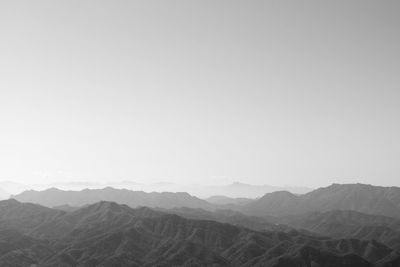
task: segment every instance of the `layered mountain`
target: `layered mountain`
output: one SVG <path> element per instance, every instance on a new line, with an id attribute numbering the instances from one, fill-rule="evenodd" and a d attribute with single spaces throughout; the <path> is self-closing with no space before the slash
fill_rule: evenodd
<path id="1" fill-rule="evenodd" d="M 179 216 L 191 219 L 200 220 L 208 220 L 235 225 L 258 231 L 270 231 L 274 230 L 283 231 L 289 231 L 294 229 L 289 227 L 284 224 L 278 224 L 279 219 L 274 217 L 265 217 L 247 216 L 239 212 L 230 210 L 223 210 L 219 209 L 215 211 L 208 211 L 201 209 L 197 209 L 182 207 L 183 208 L 163 209 L 157 209 L 166 213 L 179 215 Z M 286 224 L 286 221 L 282 222 Z"/>
<path id="2" fill-rule="evenodd" d="M 336 210 L 346 210 L 357 211 L 363 213 L 375 215 L 380 215 L 392 217 L 400 217 L 400 187 L 384 187 L 361 184 L 334 184 L 324 188 L 320 188 L 306 194 L 300 195 L 295 195 L 286 191 L 282 191 L 270 193 L 254 201 L 243 206 L 241 210 L 245 214 L 258 216 L 271 215 L 277 216 L 299 214 L 314 212 L 322 212 Z"/>
<path id="3" fill-rule="evenodd" d="M 198 209 L 187 208 L 183 207 L 184 208 L 162 209 L 163 212 L 175 214 L 189 219 L 206 220 L 210 220 L 240 226 L 259 231 L 283 231 L 288 232 L 294 229 L 310 234 L 317 234 L 321 236 L 329 236 L 335 238 L 351 238 L 363 240 L 376 240 L 400 252 L 400 219 L 390 217 L 375 215 L 371 215 L 353 211 L 343 210 L 337 210 L 325 212 L 319 212 L 278 217 L 268 216 L 264 217 L 248 216 L 236 211 L 228 210 L 223 210 L 209 211 Z"/>
<path id="4" fill-rule="evenodd" d="M 280 218 L 280 222 L 282 223 L 298 229 L 304 229 L 312 232 L 337 238 L 353 238 L 367 240 L 377 240 L 396 250 L 400 251 L 400 219 L 383 216 L 363 214 L 363 213 L 352 211 L 334 210 L 336 211 L 320 212 L 292 216 L 288 216 Z"/>
<path id="5" fill-rule="evenodd" d="M 322 267 L 335 266 L 340 267 L 344 266 L 361 267 L 380 266 L 384 267 L 397 266 L 400 262 L 400 255 L 388 247 L 376 241 L 363 241 L 355 239 L 335 239 L 305 235 L 297 231 L 282 232 L 278 231 L 255 231 L 233 225 L 206 220 L 194 220 L 146 208 L 133 209 L 125 205 L 121 205 L 111 202 L 99 202 L 72 212 L 54 210 L 35 205 L 24 215 L 20 212 L 25 209 L 25 204 L 12 200 L 0 203 L 6 211 L 19 210 L 18 216 L 5 217 L 0 220 L 0 266 L 39 266 L 43 267 L 58 266 L 102 266 L 106 267 L 129 266 L 271 266 L 275 267 L 298 266 L 318 266 Z M 41 214 L 47 214 L 47 220 L 29 220 Z"/>
<path id="6" fill-rule="evenodd" d="M 131 207 L 137 207 L 141 206 L 167 208 L 182 207 L 200 208 L 208 210 L 213 210 L 214 206 L 206 201 L 190 195 L 184 192 L 175 193 L 167 192 L 158 193 L 158 192 L 147 193 L 142 191 L 133 191 L 125 189 L 116 189 L 109 187 L 102 189 L 87 189 L 79 191 L 66 191 L 53 188 L 42 191 L 36 191 L 32 190 L 26 191 L 11 197 L 22 202 L 29 202 L 49 207 L 53 207 L 69 205 L 73 207 L 78 206 L 78 207 L 102 201 L 112 201 L 121 204 L 125 204 Z"/>

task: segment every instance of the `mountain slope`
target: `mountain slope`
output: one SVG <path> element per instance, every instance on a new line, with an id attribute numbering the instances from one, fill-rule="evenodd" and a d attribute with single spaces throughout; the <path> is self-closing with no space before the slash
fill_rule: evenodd
<path id="1" fill-rule="evenodd" d="M 302 195 L 295 195 L 285 191 L 266 194 L 261 198 L 242 207 L 241 210 L 245 214 L 258 216 L 271 215 L 280 216 L 285 215 L 302 214 L 312 212 L 321 212 L 335 210 L 349 210 L 356 211 L 368 214 L 388 216 L 391 217 L 400 217 L 400 188 L 396 187 L 383 187 L 360 184 L 333 184 L 331 186 L 317 189 L 309 193 Z"/>

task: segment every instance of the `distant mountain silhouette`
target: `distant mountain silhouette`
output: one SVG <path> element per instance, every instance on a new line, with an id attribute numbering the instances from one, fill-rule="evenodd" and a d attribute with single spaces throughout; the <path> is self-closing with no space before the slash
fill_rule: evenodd
<path id="1" fill-rule="evenodd" d="M 0 221 L 0 266 L 31 266 L 36 265 L 41 267 L 72 266 L 102 266 L 106 267 L 127 266 L 258 266 L 284 267 L 295 266 L 343 267 L 398 266 L 400 255 L 395 251 L 376 241 L 363 241 L 355 239 L 333 239 L 306 235 L 296 231 L 283 232 L 277 231 L 269 231 L 261 232 L 214 221 L 185 219 L 179 216 L 165 213 L 147 208 L 132 209 L 126 205 L 121 205 L 111 202 L 99 202 L 72 212 L 53 210 L 34 205 L 30 207 L 34 212 L 26 210 L 26 217 L 22 213 L 26 204 L 13 200 L 0 203 L 1 208 L 8 211 L 19 210 L 19 216 L 4 217 Z M 47 220 L 35 220 L 41 214 L 47 214 Z"/>
<path id="2" fill-rule="evenodd" d="M 214 206 L 206 201 L 192 196 L 185 192 L 175 193 L 166 192 L 160 193 L 157 192 L 147 193 L 140 191 L 134 191 L 123 189 L 116 189 L 109 187 L 102 189 L 87 189 L 79 191 L 66 191 L 53 188 L 42 191 L 36 191 L 30 190 L 11 197 L 22 202 L 29 202 L 38 204 L 49 207 L 53 207 L 66 205 L 73 206 L 82 206 L 102 201 L 113 201 L 122 204 L 126 204 L 132 207 L 146 206 L 151 207 L 169 208 L 180 207 L 184 207 L 200 208 L 208 210 L 213 210 Z"/>
<path id="3" fill-rule="evenodd" d="M 23 191 L 32 190 L 41 191 L 52 188 L 57 188 L 61 190 L 70 190 L 77 191 L 87 189 L 100 189 L 108 187 L 119 189 L 126 189 L 135 191 L 152 192 L 186 192 L 194 196 L 201 198 L 208 198 L 214 196 L 226 196 L 232 198 L 257 198 L 271 192 L 285 190 L 297 194 L 303 194 L 311 191 L 312 189 L 306 187 L 286 186 L 254 185 L 238 182 L 225 185 L 211 185 L 189 184 L 180 184 L 168 182 L 159 182 L 146 184 L 128 180 L 123 181 L 112 181 L 99 183 L 87 181 L 80 181 L 60 182 L 44 184 L 23 184 L 10 181 L 0 181 L 0 189 L 4 190 L 7 193 L 3 196 L 7 198 L 11 195 L 21 194 Z"/>
<path id="4" fill-rule="evenodd" d="M 297 195 L 284 191 L 270 193 L 265 195 L 259 199 L 244 206 L 241 210 L 245 214 L 258 216 L 271 215 L 277 216 L 299 214 L 313 212 L 321 212 L 335 210 L 349 210 L 356 211 L 368 214 L 389 216 L 390 217 L 400 217 L 400 187 L 384 187 L 361 184 L 334 184 L 324 188 L 320 188 L 303 195 Z"/>
<path id="5" fill-rule="evenodd" d="M 235 182 L 229 185 L 213 186 L 198 186 L 189 190 L 188 192 L 194 195 L 199 196 L 209 197 L 214 196 L 224 196 L 232 198 L 249 198 L 253 199 L 275 191 L 282 191 L 282 190 L 291 192 L 294 194 L 303 194 L 312 191 L 312 189 L 304 187 L 286 186 L 257 185 L 248 184 L 239 182 Z"/>

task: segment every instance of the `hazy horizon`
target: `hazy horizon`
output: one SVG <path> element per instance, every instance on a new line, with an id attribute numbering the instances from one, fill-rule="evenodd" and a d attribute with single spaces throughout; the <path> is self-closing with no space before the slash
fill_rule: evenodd
<path id="1" fill-rule="evenodd" d="M 51 180 L 49 176 L 49 182 L 37 182 L 26 180 L 20 179 L 22 180 L 1 179 L 0 183 L 12 183 L 31 186 L 32 185 L 36 185 L 51 186 L 59 184 L 86 184 L 110 186 L 112 187 L 112 184 L 116 184 L 129 183 L 141 185 L 160 185 L 164 184 L 187 185 L 194 186 L 198 185 L 207 186 L 225 186 L 237 184 L 256 186 L 286 187 L 292 187 L 307 188 L 312 190 L 317 188 L 326 187 L 336 184 L 348 185 L 353 184 L 362 184 L 376 186 L 380 186 L 389 187 L 391 186 L 400 187 L 395 185 L 386 185 L 370 183 L 364 183 L 357 181 L 346 183 L 339 183 L 334 181 L 326 183 L 316 187 L 311 187 L 303 185 L 295 184 L 280 184 L 258 183 L 254 183 L 243 181 L 236 180 L 228 181 L 230 180 L 221 181 L 217 180 L 213 182 L 206 183 L 196 182 L 176 182 L 164 180 L 156 180 L 149 182 L 144 181 L 140 182 L 131 179 L 113 180 L 71 180 Z"/>
<path id="2" fill-rule="evenodd" d="M 228 184 L 235 181 L 249 184 L 288 185 L 315 188 L 335 183 L 363 183 L 386 186 L 400 186 L 400 141 L 400 30 L 400 3 L 395 1 L 136 1 L 4 1 L 0 4 L 0 179 L 33 184 L 73 181 L 101 182 L 130 180 L 142 183 L 168 182 L 182 184 Z"/>

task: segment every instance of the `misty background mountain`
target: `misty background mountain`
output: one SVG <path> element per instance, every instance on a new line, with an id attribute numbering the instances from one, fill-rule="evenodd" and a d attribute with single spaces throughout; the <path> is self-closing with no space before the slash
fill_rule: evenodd
<path id="1" fill-rule="evenodd" d="M 238 198 L 251 198 L 260 197 L 267 193 L 282 190 L 291 192 L 295 194 L 301 194 L 309 192 L 313 189 L 310 188 L 298 186 L 282 186 L 260 185 L 253 185 L 244 183 L 236 182 L 230 184 L 224 185 L 177 184 L 177 183 L 162 182 L 147 184 L 130 181 L 96 183 L 94 182 L 64 182 L 45 184 L 26 184 L 9 181 L 0 181 L 0 199 L 5 199 L 12 195 L 18 194 L 28 190 L 43 190 L 51 188 L 57 188 L 63 190 L 103 189 L 101 188 L 110 187 L 118 189 L 127 189 L 136 191 L 153 192 L 186 192 L 194 196 L 201 198 L 206 198 L 220 195 L 225 197 Z"/>

